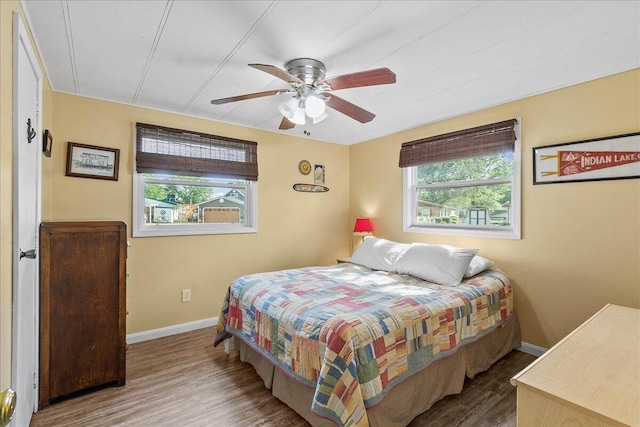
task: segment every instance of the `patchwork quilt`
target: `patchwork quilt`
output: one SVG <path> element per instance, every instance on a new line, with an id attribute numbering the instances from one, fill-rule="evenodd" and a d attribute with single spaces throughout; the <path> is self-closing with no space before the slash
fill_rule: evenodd
<path id="1" fill-rule="evenodd" d="M 461 285 L 454 287 L 440 286 L 411 276 L 371 270 L 366 267 L 345 263 L 334 266 L 302 268 L 249 275 L 239 278 L 231 284 L 219 318 L 216 345 L 230 334 L 234 334 L 290 376 L 315 388 L 311 411 L 342 426 L 368 426 L 366 408 L 377 404 L 393 386 L 438 359 L 456 351 L 458 347 L 483 335 L 508 320 L 513 311 L 513 297 L 509 279 L 502 271 L 491 269 L 463 281 Z"/>

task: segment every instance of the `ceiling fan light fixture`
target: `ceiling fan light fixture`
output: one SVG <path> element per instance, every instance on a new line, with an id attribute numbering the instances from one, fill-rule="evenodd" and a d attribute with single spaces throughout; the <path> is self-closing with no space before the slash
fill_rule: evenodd
<path id="1" fill-rule="evenodd" d="M 310 94 L 312 95 L 307 96 L 305 100 L 305 109 L 306 115 L 313 119 L 315 119 L 321 116 L 325 113 L 326 107 L 325 101 L 314 94 Z"/>
<path id="2" fill-rule="evenodd" d="M 299 107 L 298 106 L 298 101 L 295 97 L 290 99 L 282 102 L 278 104 L 278 108 L 281 114 L 288 119 L 291 120 L 294 116 Z"/>
<path id="3" fill-rule="evenodd" d="M 273 76 L 289 84 L 290 88 L 266 91 L 212 100 L 212 104 L 217 105 L 274 95 L 293 94 L 292 98 L 277 105 L 280 112 L 284 117 L 281 121 L 279 128 L 285 130 L 293 128 L 297 124 L 313 124 L 318 123 L 328 117 L 325 110 L 329 107 L 363 124 L 373 120 L 374 114 L 348 101 L 327 93 L 336 90 L 396 83 L 396 74 L 387 68 L 382 68 L 341 75 L 325 79 L 325 67 L 323 63 L 312 58 L 296 58 L 284 64 L 286 71 L 276 66 L 265 64 L 249 64 L 249 66 Z"/>
<path id="4" fill-rule="evenodd" d="M 306 123 L 305 110 L 304 108 L 298 107 L 297 107 L 293 114 L 291 118 L 288 117 L 289 120 L 294 123 L 298 125 L 303 125 Z"/>

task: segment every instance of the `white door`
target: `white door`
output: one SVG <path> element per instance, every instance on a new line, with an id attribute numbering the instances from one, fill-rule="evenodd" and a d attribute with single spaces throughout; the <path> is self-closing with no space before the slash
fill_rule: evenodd
<path id="1" fill-rule="evenodd" d="M 13 51 L 14 92 L 13 99 L 14 170 L 13 209 L 13 290 L 12 387 L 16 392 L 17 402 L 14 417 L 11 425 L 15 427 L 27 427 L 37 407 L 38 315 L 39 276 L 38 245 L 38 230 L 41 217 L 41 195 L 40 191 L 42 150 L 42 133 L 39 109 L 42 89 L 42 75 L 28 35 L 19 14 L 15 13 L 13 17 L 14 34 Z"/>

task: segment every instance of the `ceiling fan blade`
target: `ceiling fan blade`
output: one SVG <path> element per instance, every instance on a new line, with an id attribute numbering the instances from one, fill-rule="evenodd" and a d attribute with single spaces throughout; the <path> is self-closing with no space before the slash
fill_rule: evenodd
<path id="1" fill-rule="evenodd" d="M 251 99 L 268 96 L 276 95 L 280 94 L 289 93 L 289 90 L 271 90 L 273 91 L 268 91 L 248 94 L 231 97 L 212 100 L 210 104 L 219 105 L 239 101 L 244 100 Z"/>
<path id="2" fill-rule="evenodd" d="M 296 83 L 303 84 L 304 82 L 300 79 L 277 67 L 271 65 L 257 64 L 248 64 L 252 67 L 272 75 L 276 77 L 289 83 Z"/>
<path id="3" fill-rule="evenodd" d="M 326 105 L 362 123 L 366 123 L 371 121 L 376 115 L 350 102 L 331 94 L 329 99 L 326 101 Z"/>
<path id="4" fill-rule="evenodd" d="M 318 82 L 319 85 L 324 83 L 330 86 L 332 90 L 336 90 L 359 87 L 396 83 L 396 75 L 386 67 L 377 69 L 338 76 L 333 77 L 319 81 Z"/>
<path id="5" fill-rule="evenodd" d="M 295 123 L 292 122 L 285 117 L 283 117 L 279 127 L 279 129 L 284 130 L 291 129 L 295 127 Z"/>

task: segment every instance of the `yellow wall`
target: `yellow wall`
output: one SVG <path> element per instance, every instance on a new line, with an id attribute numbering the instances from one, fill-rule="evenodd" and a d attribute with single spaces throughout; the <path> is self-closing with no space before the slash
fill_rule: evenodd
<path id="1" fill-rule="evenodd" d="M 13 113 L 13 63 L 12 59 L 13 51 L 13 13 L 17 12 L 24 16 L 20 3 L 16 1 L 2 0 L 0 4 L 0 390 L 10 386 L 11 382 L 12 274 L 12 221 L 13 183 L 12 179 L 13 169 Z M 52 92 L 48 81 L 43 71 L 42 128 L 51 128 L 53 113 L 51 106 Z M 43 177 L 43 218 L 47 218 L 51 213 L 50 193 L 51 187 L 46 178 L 51 174 L 51 159 L 43 157 L 42 167 Z M 28 25 L 24 19 L 25 28 L 30 32 Z M 34 46 L 34 52 L 38 53 Z"/>
<path id="2" fill-rule="evenodd" d="M 259 176 L 258 187 L 258 234 L 173 237 L 131 238 L 132 245 L 129 249 L 127 295 L 129 313 L 127 327 L 128 334 L 217 316 L 227 288 L 233 279 L 248 273 L 303 266 L 335 263 L 336 256 L 348 255 L 349 248 L 349 147 L 225 124 L 55 92 L 53 102 L 56 113 L 53 133 L 57 141 L 52 183 L 54 220 L 122 220 L 131 226 L 133 151 L 132 128 L 136 121 L 255 141 L 258 145 Z M 121 149 L 118 182 L 64 176 L 67 141 Z M 292 186 L 296 182 L 313 183 L 312 175 L 304 176 L 298 172 L 298 162 L 303 159 L 326 166 L 327 193 L 301 193 L 293 191 Z M 192 289 L 192 303 L 180 303 L 181 289 Z"/>
<path id="3" fill-rule="evenodd" d="M 516 308 L 521 322 L 524 342 L 549 348 L 608 302 L 640 309 L 640 183 L 639 179 L 543 185 L 532 186 L 532 148 L 542 146 L 640 131 L 640 69 L 635 70 L 421 127 L 357 145 L 351 147 L 351 217 L 366 216 L 374 218 L 375 235 L 406 243 L 416 241 L 479 248 L 479 254 L 491 259 L 513 279 Z M 522 118 L 522 240 L 512 240 L 406 233 L 402 232 L 402 172 L 398 165 L 399 148 L 403 142 L 516 117 Z"/>

